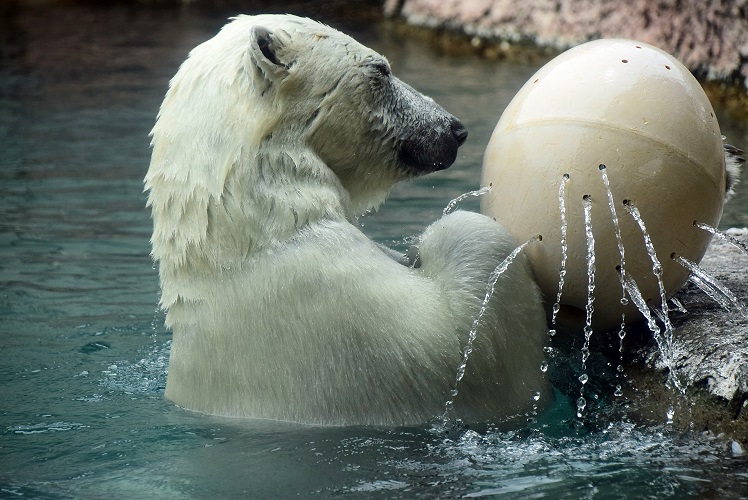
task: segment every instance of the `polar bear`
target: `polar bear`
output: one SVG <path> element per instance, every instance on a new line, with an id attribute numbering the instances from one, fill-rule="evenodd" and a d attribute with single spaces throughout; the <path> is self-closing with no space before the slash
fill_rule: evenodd
<path id="1" fill-rule="evenodd" d="M 415 264 L 395 257 L 365 236 L 355 222 L 357 215 L 379 205 L 395 182 L 450 167 L 467 133 L 462 124 L 434 102 L 393 76 L 386 59 L 340 32 L 311 20 L 285 14 L 236 17 L 213 38 L 193 49 L 171 82 L 152 133 L 152 160 L 144 182 L 153 219 L 152 256 L 160 264 L 161 304 L 173 336 L 165 396 L 180 406 L 214 415 L 272 419 L 324 425 L 405 425 L 421 423 L 441 414 L 453 388 L 471 327 L 486 293 L 489 274 L 518 245 L 498 223 L 476 213 L 455 212 L 435 222 L 422 235 Z M 547 331 L 541 296 L 521 255 L 500 279 L 485 312 L 454 406 L 456 416 L 471 421 L 498 421 L 530 410 L 537 390 L 550 397 L 540 368 Z"/>

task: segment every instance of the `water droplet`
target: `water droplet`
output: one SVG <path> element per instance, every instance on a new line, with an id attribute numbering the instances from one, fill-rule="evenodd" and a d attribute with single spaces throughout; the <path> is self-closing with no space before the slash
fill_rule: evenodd
<path id="1" fill-rule="evenodd" d="M 584 346 L 581 351 L 583 364 L 586 363 L 586 362 L 590 355 L 590 350 L 588 346 Z"/>
<path id="2" fill-rule="evenodd" d="M 546 373 L 548 369 L 548 363 L 545 361 L 543 361 L 540 366 L 540 368 L 541 372 Z"/>
<path id="3" fill-rule="evenodd" d="M 540 391 L 537 391 L 533 397 L 534 400 L 537 401 L 539 400 L 541 395 Z"/>
<path id="4" fill-rule="evenodd" d="M 622 388 L 620 384 L 618 384 L 615 389 L 614 394 L 616 397 L 620 397 L 624 395 L 623 394 Z"/>
<path id="5" fill-rule="evenodd" d="M 623 365 L 621 365 L 619 364 L 616 369 L 617 372 L 619 373 L 623 373 L 624 369 Z"/>
<path id="6" fill-rule="evenodd" d="M 620 303 L 623 305 L 628 305 L 629 301 L 629 299 L 625 297 L 623 297 L 620 299 Z"/>
<path id="7" fill-rule="evenodd" d="M 668 409 L 666 414 L 667 418 L 667 424 L 672 424 L 673 422 L 674 417 L 675 413 L 674 407 L 671 405 Z"/>
<path id="8" fill-rule="evenodd" d="M 555 329 L 551 329 L 548 331 L 548 335 L 551 337 L 554 337 L 556 335 L 557 331 Z"/>
<path id="9" fill-rule="evenodd" d="M 583 373 L 583 374 L 579 376 L 579 380 L 583 385 L 587 383 L 589 379 L 588 375 L 585 373 Z"/>
<path id="10" fill-rule="evenodd" d="M 582 413 L 586 406 L 586 401 L 584 397 L 580 396 L 577 400 L 577 408 L 578 412 L 577 413 L 577 417 L 582 417 Z"/>

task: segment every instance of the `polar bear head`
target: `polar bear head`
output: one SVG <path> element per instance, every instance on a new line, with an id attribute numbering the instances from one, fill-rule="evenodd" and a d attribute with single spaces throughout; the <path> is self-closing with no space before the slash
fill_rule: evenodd
<path id="1" fill-rule="evenodd" d="M 316 219 L 338 217 L 351 218 L 379 204 L 397 181 L 446 168 L 454 162 L 458 148 L 468 136 L 463 124 L 433 101 L 393 76 L 387 59 L 338 31 L 311 20 L 289 15 L 238 16 L 213 38 L 195 48 L 173 78 L 152 132 L 153 158 L 145 180 L 154 219 L 153 254 L 157 260 L 182 263 L 193 255 L 222 266 L 229 256 L 248 255 L 264 244 L 285 240 Z"/>
<path id="2" fill-rule="evenodd" d="M 247 61 L 255 84 L 259 85 L 263 103 L 271 106 L 273 121 L 267 120 L 264 135 L 280 134 L 285 142 L 303 142 L 337 175 L 359 210 L 378 203 L 395 181 L 446 168 L 454 162 L 458 147 L 466 140 L 467 132 L 460 122 L 435 103 L 395 77 L 384 57 L 337 31 L 309 20 L 288 16 L 269 19 L 261 16 L 249 27 L 247 18 L 240 18 L 230 26 L 230 30 L 246 30 L 248 44 Z"/>

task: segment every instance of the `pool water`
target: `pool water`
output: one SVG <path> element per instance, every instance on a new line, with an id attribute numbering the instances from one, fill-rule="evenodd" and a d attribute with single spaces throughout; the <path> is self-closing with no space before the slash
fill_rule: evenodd
<path id="1" fill-rule="evenodd" d="M 0 362 L 0 498 L 283 498 L 291 496 L 413 498 L 493 497 L 602 498 L 745 498 L 748 494 L 748 461 L 718 436 L 674 433 L 667 425 L 647 428 L 619 418 L 590 431 L 576 425 L 572 404 L 559 393 L 555 406 L 515 432 L 457 427 L 447 432 L 427 423 L 418 428 L 321 428 L 274 422 L 214 418 L 175 407 L 163 398 L 171 337 L 157 308 L 159 279 L 149 256 L 150 221 L 141 187 L 150 156 L 148 135 L 169 80 L 191 47 L 212 36 L 236 9 L 114 6 L 72 6 L 0 11 Z M 482 151 L 503 108 L 538 65 L 488 62 L 473 56 L 446 56 L 367 17 L 346 17 L 323 3 L 297 2 L 282 10 L 312 14 L 320 8 L 325 20 L 385 54 L 399 77 L 431 96 L 464 121 L 472 134 L 452 169 L 397 187 L 383 209 L 360 220 L 364 231 L 377 241 L 398 247 L 438 217 L 449 200 L 478 186 Z M 748 146 L 748 119 L 717 108 L 725 135 L 737 145 Z M 748 182 L 727 208 L 721 227 L 748 225 Z M 461 208 L 477 209 L 478 200 L 470 197 Z"/>

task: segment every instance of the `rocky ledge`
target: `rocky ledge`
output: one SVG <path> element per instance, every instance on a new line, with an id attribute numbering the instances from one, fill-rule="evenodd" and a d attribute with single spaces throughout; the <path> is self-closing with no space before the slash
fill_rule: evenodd
<path id="1" fill-rule="evenodd" d="M 618 37 L 634 39 L 654 45 L 674 55 L 701 79 L 737 83 L 748 89 L 748 0 L 667 0 L 656 2 L 641 0 L 622 2 L 618 0 L 527 0 L 520 2 L 500 0 L 385 0 L 385 15 L 402 18 L 409 24 L 464 34 L 472 38 L 474 48 L 482 48 L 487 43 L 505 47 L 513 43 L 526 43 L 562 50 L 592 39 Z"/>

